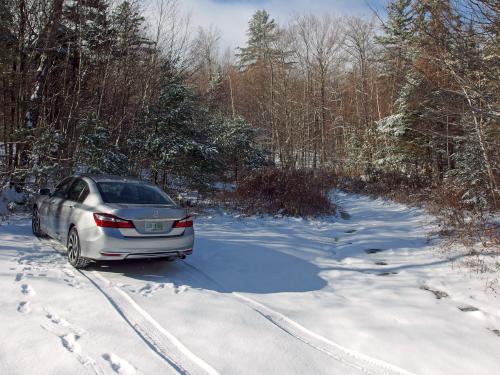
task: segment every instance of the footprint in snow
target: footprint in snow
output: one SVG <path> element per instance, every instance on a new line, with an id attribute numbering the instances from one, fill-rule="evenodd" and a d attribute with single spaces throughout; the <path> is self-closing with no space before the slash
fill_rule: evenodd
<path id="1" fill-rule="evenodd" d="M 136 373 L 136 369 L 129 363 L 115 354 L 111 353 L 111 354 L 106 353 L 102 355 L 103 359 L 104 359 L 109 362 L 110 365 L 114 372 L 120 375 L 135 375 Z"/>
<path id="2" fill-rule="evenodd" d="M 93 373 L 99 374 L 104 373 L 94 359 L 84 353 L 79 342 L 82 334 L 78 331 L 84 332 L 83 330 L 79 330 L 63 319 L 53 314 L 47 313 L 46 316 L 54 324 L 58 325 L 57 329 L 51 326 L 42 325 L 42 328 L 58 337 L 63 348 L 75 355 L 76 359 L 84 366 L 93 368 Z M 69 328 L 70 332 L 66 332 L 60 333 L 61 326 L 67 328 Z"/>
<path id="3" fill-rule="evenodd" d="M 487 329 L 489 330 L 495 334 L 500 337 L 500 329 Z"/>
<path id="4" fill-rule="evenodd" d="M 131 289 L 132 292 L 136 292 L 145 297 L 150 297 L 154 295 L 157 290 L 167 288 L 173 290 L 175 294 L 185 293 L 189 288 L 188 286 L 184 285 L 177 286 L 175 283 L 169 282 L 168 283 L 152 284 L 147 284 L 141 288 L 137 291 L 133 289 Z"/>
<path id="5" fill-rule="evenodd" d="M 15 277 L 15 281 L 18 282 L 25 278 L 25 277 L 24 273 L 17 273 Z"/>
<path id="6" fill-rule="evenodd" d="M 161 288 L 164 288 L 164 284 L 147 284 L 140 289 L 139 289 L 138 293 L 145 297 L 149 297 L 153 296 L 156 291 Z"/>
<path id="7" fill-rule="evenodd" d="M 185 285 L 177 285 L 177 284 L 173 282 L 165 283 L 163 287 L 170 289 L 176 294 L 180 294 L 185 292 L 189 290 L 189 287 Z"/>
<path id="8" fill-rule="evenodd" d="M 394 275 L 398 274 L 398 272 L 392 271 L 391 272 L 387 272 L 377 273 L 377 276 L 387 276 Z"/>
<path id="9" fill-rule="evenodd" d="M 28 301 L 23 301 L 19 303 L 17 307 L 17 311 L 21 313 L 28 313 L 31 311 L 30 306 L 30 302 Z"/>
<path id="10" fill-rule="evenodd" d="M 79 343 L 77 342 L 80 338 L 80 336 L 72 333 L 68 333 L 60 336 L 61 342 L 64 348 L 68 350 L 70 352 L 78 354 L 81 354 L 81 347 Z"/>
<path id="11" fill-rule="evenodd" d="M 62 271 L 67 276 L 70 278 L 74 278 L 75 276 L 74 272 L 72 270 L 65 268 L 63 268 Z"/>
<path id="12" fill-rule="evenodd" d="M 435 295 L 436 299 L 440 299 L 449 297 L 448 293 L 439 290 L 433 289 L 426 285 L 422 285 L 420 288 L 420 289 L 425 290 L 431 292 Z"/>
<path id="13" fill-rule="evenodd" d="M 366 248 L 365 253 L 369 254 L 373 254 L 378 253 L 383 251 L 383 249 L 373 248 L 369 248 L 371 249 L 367 249 Z"/>
<path id="14" fill-rule="evenodd" d="M 351 218 L 350 214 L 343 210 L 340 210 L 340 217 L 344 220 L 349 220 Z"/>
<path id="15" fill-rule="evenodd" d="M 51 313 L 47 313 L 46 316 L 46 318 L 50 320 L 52 323 L 64 326 L 68 326 L 69 325 L 66 320 L 63 319 L 56 315 Z"/>
<path id="16" fill-rule="evenodd" d="M 68 328 L 79 337 L 85 333 L 85 332 L 82 328 L 76 327 L 63 318 L 55 314 L 48 312 L 45 315 L 47 319 L 48 319 L 54 324 L 58 326 Z"/>
<path id="17" fill-rule="evenodd" d="M 462 311 L 463 312 L 475 312 L 479 311 L 479 309 L 473 306 L 468 305 L 464 305 L 462 306 L 458 306 L 458 309 Z"/>
<path id="18" fill-rule="evenodd" d="M 33 288 L 29 285 L 28 284 L 25 284 L 21 285 L 21 291 L 24 295 L 31 296 L 35 295 L 36 293 Z"/>
<path id="19" fill-rule="evenodd" d="M 73 287 L 77 289 L 81 288 L 81 283 L 75 280 L 68 278 L 64 278 L 63 280 L 68 286 Z"/>
<path id="20" fill-rule="evenodd" d="M 61 271 L 68 277 L 63 278 L 63 280 L 67 285 L 75 288 L 78 289 L 82 287 L 82 283 L 80 283 L 77 279 L 75 274 L 72 270 L 65 268 L 64 267 Z"/>
<path id="21" fill-rule="evenodd" d="M 185 285 L 181 285 L 177 287 L 176 286 L 174 290 L 175 294 L 183 293 L 189 290 L 189 287 Z"/>

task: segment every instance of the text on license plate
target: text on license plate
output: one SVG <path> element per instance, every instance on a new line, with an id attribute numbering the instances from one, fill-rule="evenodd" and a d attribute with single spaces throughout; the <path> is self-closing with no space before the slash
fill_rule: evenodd
<path id="1" fill-rule="evenodd" d="M 160 232 L 164 230 L 164 223 L 162 222 L 150 221 L 146 221 L 145 224 L 145 232 Z"/>

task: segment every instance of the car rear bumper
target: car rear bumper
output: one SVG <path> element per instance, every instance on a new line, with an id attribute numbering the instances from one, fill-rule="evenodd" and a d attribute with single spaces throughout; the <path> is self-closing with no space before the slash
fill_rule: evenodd
<path id="1" fill-rule="evenodd" d="M 173 251 L 171 250 L 167 251 L 147 252 L 115 252 L 103 251 L 100 253 L 100 257 L 91 258 L 97 260 L 113 260 L 136 259 L 163 258 L 176 258 L 183 259 L 187 256 L 192 254 L 192 248 L 188 249 L 181 249 Z"/>
<path id="2" fill-rule="evenodd" d="M 83 257 L 96 260 L 112 260 L 135 259 L 153 258 L 162 257 L 183 258 L 192 253 L 194 241 L 194 232 L 193 228 L 187 228 L 182 235 L 175 236 L 151 237 L 124 237 L 116 228 L 92 228 L 88 233 L 80 232 L 80 244 Z"/>

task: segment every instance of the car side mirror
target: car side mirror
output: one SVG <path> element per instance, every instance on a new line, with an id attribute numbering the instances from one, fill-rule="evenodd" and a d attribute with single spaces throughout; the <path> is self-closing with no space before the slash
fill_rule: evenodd
<path id="1" fill-rule="evenodd" d="M 51 192 L 50 189 L 46 188 L 43 188 L 39 190 L 39 195 L 50 195 Z"/>

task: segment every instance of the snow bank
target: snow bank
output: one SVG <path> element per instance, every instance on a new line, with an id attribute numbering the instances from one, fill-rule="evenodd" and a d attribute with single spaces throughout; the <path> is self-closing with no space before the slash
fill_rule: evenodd
<path id="1" fill-rule="evenodd" d="M 15 209 L 16 204 L 24 204 L 26 201 L 26 197 L 24 193 L 19 193 L 13 186 L 5 185 L 0 192 L 0 216 L 6 216 L 7 214 Z"/>

